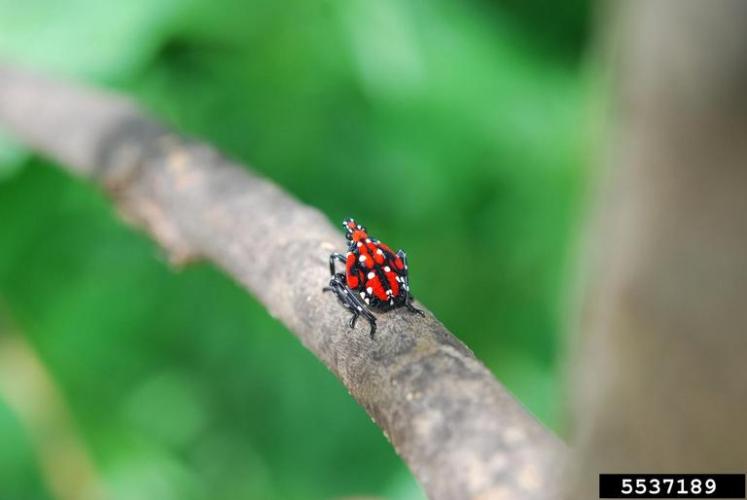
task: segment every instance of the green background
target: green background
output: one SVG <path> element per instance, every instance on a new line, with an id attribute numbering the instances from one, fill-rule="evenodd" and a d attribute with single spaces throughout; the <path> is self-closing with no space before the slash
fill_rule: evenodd
<path id="1" fill-rule="evenodd" d="M 588 2 L 359 0 L 131 0 L 113 3 L 96 0 L 0 0 L 0 59 L 127 92 L 177 129 L 204 139 L 271 178 L 300 199 L 323 210 L 336 225 L 345 216 L 356 216 L 376 236 L 409 254 L 413 292 L 547 425 L 563 433 L 562 352 L 571 273 L 593 135 L 589 110 L 595 88 L 589 48 L 591 14 Z M 422 492 L 383 436 L 335 378 L 251 297 L 211 265 L 202 263 L 177 272 L 168 266 L 162 253 L 146 236 L 125 226 L 100 192 L 2 136 L 0 144 L 0 313 L 8 316 L 39 357 L 72 414 L 79 437 L 112 499 L 307 499 L 368 495 L 420 499 Z M 0 396 L 0 499 L 53 499 L 39 462 L 44 442 L 33 441 L 28 423 Z"/>

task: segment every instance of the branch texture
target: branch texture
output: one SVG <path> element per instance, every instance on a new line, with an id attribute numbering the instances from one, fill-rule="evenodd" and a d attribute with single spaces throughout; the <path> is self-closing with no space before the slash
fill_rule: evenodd
<path id="1" fill-rule="evenodd" d="M 347 328 L 348 315 L 332 295 L 320 291 L 329 279 L 327 255 L 345 244 L 342 236 L 320 212 L 297 201 L 275 185 L 227 159 L 208 146 L 169 131 L 121 97 L 39 77 L 19 69 L 0 66 L 0 124 L 22 140 L 61 163 L 62 167 L 100 184 L 111 194 L 124 218 L 147 230 L 177 264 L 197 257 L 212 260 L 258 298 L 274 316 L 286 325 L 340 380 L 383 431 L 432 499 L 540 499 L 555 491 L 555 472 L 565 447 L 516 401 L 460 341 L 427 311 L 426 318 L 398 311 L 380 315 L 375 341 L 369 338 L 365 321 L 352 331 Z"/>

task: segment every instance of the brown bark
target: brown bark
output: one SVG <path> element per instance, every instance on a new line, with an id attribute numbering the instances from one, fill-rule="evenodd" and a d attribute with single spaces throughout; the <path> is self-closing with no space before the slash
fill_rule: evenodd
<path id="1" fill-rule="evenodd" d="M 401 310 L 381 315 L 375 340 L 369 339 L 365 320 L 353 332 L 347 328 L 348 315 L 331 295 L 320 291 L 329 279 L 327 257 L 333 251 L 344 248 L 343 236 L 318 211 L 295 200 L 272 183 L 225 158 L 208 146 L 166 130 L 123 98 L 44 78 L 13 68 L 0 66 L 0 122 L 37 150 L 61 162 L 62 167 L 105 186 L 125 218 L 147 229 L 177 263 L 200 257 L 212 260 L 251 292 L 335 374 L 380 427 L 432 499 L 548 499 L 547 491 L 555 492 L 554 473 L 564 446 L 518 403 L 460 341 L 444 328 L 429 312 L 425 318 Z"/>
<path id="2" fill-rule="evenodd" d="M 616 111 L 619 124 L 614 144 L 612 169 L 600 203 L 602 208 L 595 227 L 594 256 L 583 319 L 584 344 L 577 379 L 576 432 L 578 467 L 570 499 L 596 498 L 597 472 L 739 472 L 747 470 L 747 362 L 747 78 L 747 3 L 738 1 L 643 1 L 619 2 L 616 20 L 620 45 L 614 50 L 620 84 Z"/>

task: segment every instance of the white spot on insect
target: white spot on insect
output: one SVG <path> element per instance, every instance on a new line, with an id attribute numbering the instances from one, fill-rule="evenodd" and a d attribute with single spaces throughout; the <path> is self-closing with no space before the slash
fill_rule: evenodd
<path id="1" fill-rule="evenodd" d="M 366 261 L 366 255 L 360 255 L 359 260 L 362 263 Z"/>
<path id="2" fill-rule="evenodd" d="M 390 299 L 389 304 L 392 305 L 394 304 L 393 299 Z"/>
<path id="3" fill-rule="evenodd" d="M 360 292 L 360 294 L 361 298 L 365 298 L 366 295 L 365 292 Z"/>
<path id="4" fill-rule="evenodd" d="M 364 241 L 367 243 L 371 243 L 371 239 L 369 238 L 368 238 Z"/>
<path id="5" fill-rule="evenodd" d="M 374 294 L 373 293 L 373 288 L 371 287 L 367 287 L 366 292 L 370 295 Z"/>
<path id="6" fill-rule="evenodd" d="M 385 266 L 384 269 L 384 271 L 388 273 L 389 272 L 391 272 L 391 268 L 389 266 Z"/>
<path id="7" fill-rule="evenodd" d="M 376 253 L 380 255 L 383 255 L 383 251 L 379 248 Z"/>
<path id="8" fill-rule="evenodd" d="M 393 293 L 391 289 L 387 289 L 389 290 L 386 290 L 387 295 L 392 295 Z"/>
<path id="9" fill-rule="evenodd" d="M 369 272 L 367 276 L 369 280 L 370 279 L 374 279 L 376 276 L 374 272 L 372 271 L 373 272 Z"/>
<path id="10" fill-rule="evenodd" d="M 361 306 L 357 306 L 357 310 L 360 311 L 362 311 L 362 307 Z"/>
<path id="11" fill-rule="evenodd" d="M 366 304 L 370 304 L 370 302 L 369 298 L 365 297 L 367 298 L 364 298 L 364 300 Z"/>
<path id="12" fill-rule="evenodd" d="M 395 278 L 397 282 L 401 282 L 402 280 L 400 276 L 396 276 L 396 278 Z"/>
<path id="13" fill-rule="evenodd" d="M 364 245 L 360 242 L 357 242 L 357 247 L 361 247 Z"/>
<path id="14" fill-rule="evenodd" d="M 358 224 L 357 227 L 357 229 L 361 229 L 361 225 Z"/>

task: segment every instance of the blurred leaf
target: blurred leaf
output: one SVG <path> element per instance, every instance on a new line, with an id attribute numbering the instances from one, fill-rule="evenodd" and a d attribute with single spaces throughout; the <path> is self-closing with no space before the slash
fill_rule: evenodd
<path id="1" fill-rule="evenodd" d="M 0 130 L 0 183 L 16 174 L 23 166 L 29 155 L 27 150 Z"/>
<path id="2" fill-rule="evenodd" d="M 0 447 L 0 490 L 3 498 L 31 500 L 52 500 L 42 482 L 38 468 L 35 454 L 21 424 L 11 412 L 2 399 L 0 399 Z"/>
<path id="3" fill-rule="evenodd" d="M 143 63 L 161 38 L 178 11 L 186 4 L 177 0 L 129 0 L 125 2 L 101 2 L 94 0 L 34 0 L 26 2 L 18 2 L 14 0 L 0 0 L 0 57 L 20 64 L 42 68 L 48 71 L 114 81 L 128 75 Z"/>

